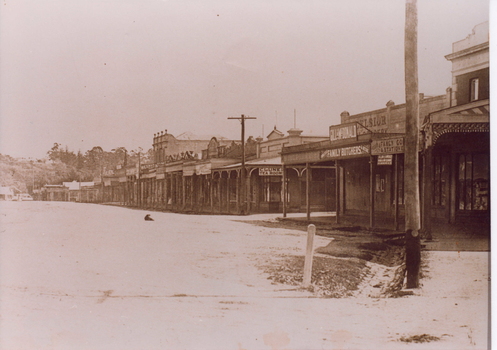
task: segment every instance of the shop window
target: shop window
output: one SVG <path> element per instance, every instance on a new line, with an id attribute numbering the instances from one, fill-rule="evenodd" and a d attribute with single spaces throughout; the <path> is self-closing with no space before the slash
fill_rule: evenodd
<path id="1" fill-rule="evenodd" d="M 479 78 L 475 78 L 470 80 L 470 101 L 475 101 L 479 99 Z"/>
<path id="2" fill-rule="evenodd" d="M 280 177 L 269 176 L 265 176 L 263 179 L 263 196 L 264 194 L 263 202 L 281 202 L 281 197 L 282 185 Z"/>
<path id="3" fill-rule="evenodd" d="M 324 169 L 312 169 L 311 172 L 311 181 L 325 181 L 326 174 L 326 170 Z"/>
<path id="4" fill-rule="evenodd" d="M 488 210 L 489 198 L 489 160 L 488 155 L 479 153 L 468 153 L 466 154 L 460 154 L 458 162 L 458 209 L 464 211 L 483 211 Z"/>
<path id="5" fill-rule="evenodd" d="M 440 155 L 433 157 L 433 180 L 432 205 L 444 207 L 446 205 L 447 191 L 447 183 L 446 183 L 448 167 L 448 158 Z"/>

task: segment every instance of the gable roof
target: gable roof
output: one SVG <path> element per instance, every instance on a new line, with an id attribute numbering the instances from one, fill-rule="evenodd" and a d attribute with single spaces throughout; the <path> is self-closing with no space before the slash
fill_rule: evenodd
<path id="1" fill-rule="evenodd" d="M 268 140 L 279 138 L 280 138 L 284 137 L 284 133 L 276 129 L 276 125 L 273 130 L 271 132 L 267 137 Z"/>

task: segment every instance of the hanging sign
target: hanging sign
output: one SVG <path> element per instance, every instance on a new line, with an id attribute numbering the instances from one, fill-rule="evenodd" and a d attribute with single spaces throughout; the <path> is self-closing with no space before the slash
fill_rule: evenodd
<path id="1" fill-rule="evenodd" d="M 377 165 L 392 165 L 392 163 L 393 155 L 391 154 L 387 155 L 378 155 L 378 158 Z"/>
<path id="2" fill-rule="evenodd" d="M 282 167 L 263 167 L 259 168 L 259 176 L 282 176 L 283 174 Z"/>

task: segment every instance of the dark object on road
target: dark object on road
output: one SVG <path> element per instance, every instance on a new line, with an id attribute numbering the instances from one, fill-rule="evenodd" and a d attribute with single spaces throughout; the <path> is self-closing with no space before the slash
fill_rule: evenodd
<path id="1" fill-rule="evenodd" d="M 152 219 L 150 215 L 151 214 L 147 214 L 144 219 L 146 221 L 154 221 L 153 217 Z"/>

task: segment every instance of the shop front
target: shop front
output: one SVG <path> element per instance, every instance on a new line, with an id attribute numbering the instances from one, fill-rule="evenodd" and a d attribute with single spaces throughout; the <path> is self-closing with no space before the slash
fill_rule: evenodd
<path id="1" fill-rule="evenodd" d="M 423 153 L 426 166 L 423 204 L 426 229 L 430 230 L 432 221 L 441 221 L 449 223 L 482 223 L 489 224 L 490 219 L 490 108 L 488 99 L 441 110 L 430 114 L 423 128 L 424 140 L 424 146 Z"/>
<path id="2" fill-rule="evenodd" d="M 285 215 L 295 204 L 292 198 L 305 198 L 305 207 L 309 218 L 312 211 L 333 212 L 338 223 L 341 216 L 367 217 L 371 228 L 377 226 L 377 219 L 381 218 L 383 227 L 387 223 L 398 228 L 403 202 L 403 165 L 404 137 L 400 134 L 377 133 L 358 131 L 364 128 L 358 123 L 346 123 L 330 127 L 330 140 L 316 143 L 283 148 L 282 156 L 287 186 L 284 191 L 288 200 L 285 204 Z M 304 181 L 295 181 L 295 175 Z"/>

